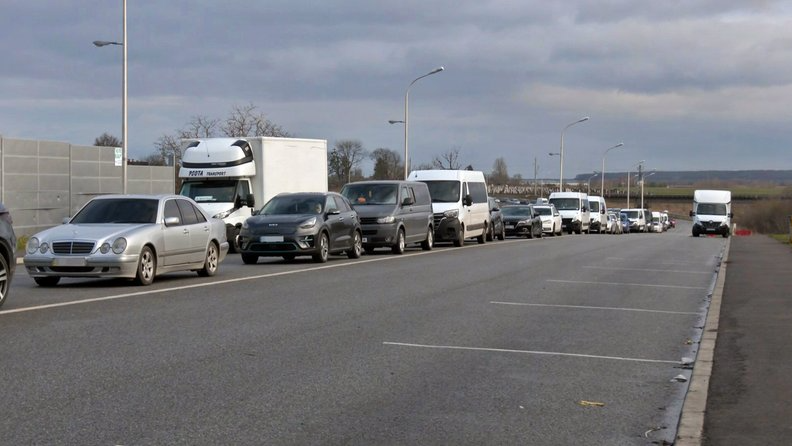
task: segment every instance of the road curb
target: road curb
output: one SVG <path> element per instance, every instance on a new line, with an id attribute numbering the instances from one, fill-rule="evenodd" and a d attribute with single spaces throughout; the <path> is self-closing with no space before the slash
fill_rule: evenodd
<path id="1" fill-rule="evenodd" d="M 684 402 L 676 439 L 675 446 L 701 446 L 702 440 L 708 391 L 711 376 L 719 323 L 719 318 L 728 260 L 731 238 L 729 238 L 724 249 L 717 274 L 717 278 L 713 289 L 710 303 L 689 387 Z"/>

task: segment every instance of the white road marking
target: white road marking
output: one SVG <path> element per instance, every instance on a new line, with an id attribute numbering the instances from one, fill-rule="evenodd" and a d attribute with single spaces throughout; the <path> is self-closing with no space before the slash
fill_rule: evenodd
<path id="1" fill-rule="evenodd" d="M 631 286 L 650 287 L 663 288 L 686 289 L 708 289 L 708 287 L 676 286 L 678 285 L 656 285 L 652 284 L 632 283 L 606 282 L 583 281 L 561 280 L 548 279 L 545 281 L 550 282 L 560 283 L 581 284 L 603 285 L 626 286 Z"/>
<path id="2" fill-rule="evenodd" d="M 697 274 L 714 274 L 714 271 L 691 271 L 677 270 L 655 269 L 635 268 L 613 267 L 587 266 L 582 267 L 589 269 L 614 270 L 634 271 L 651 272 L 663 272 L 674 273 Z"/>
<path id="3" fill-rule="evenodd" d="M 587 306 L 566 305 L 554 304 L 523 303 L 515 302 L 506 302 L 490 301 L 491 304 L 505 305 L 524 306 L 550 307 L 574 309 L 588 309 L 603 310 L 620 311 L 641 312 L 684 315 L 697 315 L 700 313 L 694 312 L 685 312 L 662 310 L 656 310 L 635 308 L 613 307 Z"/>
<path id="4" fill-rule="evenodd" d="M 476 347 L 453 346 L 417 344 L 394 342 L 383 342 L 384 345 L 388 345 L 408 347 L 434 349 L 462 350 L 473 351 L 499 352 L 506 353 L 516 353 L 537 355 L 556 356 L 584 358 L 613 360 L 635 362 L 651 363 L 674 364 L 679 364 L 679 360 L 664 360 L 608 356 L 594 355 L 541 351 L 520 350 Z"/>
<path id="5" fill-rule="evenodd" d="M 157 294 L 180 290 L 195 288 L 200 288 L 237 282 L 253 280 L 314 271 L 331 268 L 360 265 L 358 264 L 401 259 L 413 256 L 435 254 L 461 249 L 480 248 L 486 246 L 495 246 L 508 243 L 526 242 L 522 239 L 512 239 L 510 240 L 500 241 L 496 244 L 491 243 L 485 244 L 475 244 L 459 247 L 445 247 L 441 250 L 424 251 L 395 256 L 367 259 L 359 259 L 355 261 L 331 265 L 326 265 L 303 269 L 257 275 L 224 280 L 208 283 L 201 283 L 160 289 L 135 292 L 72 301 L 19 308 L 8 310 L 0 310 L 0 315 L 24 312 L 91 303 L 147 295 Z"/>

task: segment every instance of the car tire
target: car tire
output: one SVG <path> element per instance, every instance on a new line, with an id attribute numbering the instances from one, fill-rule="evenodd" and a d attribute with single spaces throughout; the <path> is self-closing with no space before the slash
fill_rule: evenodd
<path id="1" fill-rule="evenodd" d="M 491 242 L 492 240 L 493 242 L 495 238 L 494 231 L 494 224 L 490 225 L 486 234 L 486 241 Z"/>
<path id="2" fill-rule="evenodd" d="M 452 244 L 456 247 L 460 247 L 464 246 L 465 232 L 464 226 L 460 226 L 460 229 L 457 235 L 457 237 Z"/>
<path id="3" fill-rule="evenodd" d="M 61 278 L 58 276 L 48 276 L 46 277 L 33 277 L 36 284 L 42 287 L 52 287 L 56 286 L 59 282 Z"/>
<path id="4" fill-rule="evenodd" d="M 150 247 L 144 246 L 141 250 L 138 262 L 136 275 L 134 280 L 136 284 L 143 286 L 147 286 L 153 283 L 156 272 L 156 258 Z"/>
<path id="5" fill-rule="evenodd" d="M 484 230 L 481 235 L 477 236 L 477 242 L 480 244 L 484 244 L 487 240 L 487 235 L 489 232 L 489 225 L 486 225 L 486 222 Z"/>
<path id="6" fill-rule="evenodd" d="M 540 228 L 537 234 L 537 238 L 543 238 L 543 232 L 541 228 Z"/>
<path id="7" fill-rule="evenodd" d="M 312 260 L 317 263 L 327 263 L 329 256 L 329 237 L 325 232 L 321 232 L 317 241 L 317 253 L 312 256 Z"/>
<path id="8" fill-rule="evenodd" d="M 355 230 L 353 236 L 353 243 L 351 248 L 346 252 L 349 259 L 357 259 L 361 257 L 363 251 L 362 244 L 362 237 L 359 231 Z"/>
<path id="9" fill-rule="evenodd" d="M 501 226 L 501 230 L 499 234 L 498 235 L 498 240 L 502 240 L 501 241 L 505 240 L 505 224 L 502 223 Z"/>
<path id="10" fill-rule="evenodd" d="M 219 251 L 216 244 L 214 242 L 210 242 L 208 246 L 204 263 L 203 268 L 197 271 L 198 275 L 202 277 L 209 277 L 215 275 L 219 266 Z"/>
<path id="11" fill-rule="evenodd" d="M 431 250 L 432 250 L 433 246 L 433 228 L 429 227 L 427 231 L 427 235 L 426 238 L 421 244 L 422 249 L 426 251 Z"/>
<path id="12" fill-rule="evenodd" d="M 259 256 L 255 254 L 245 253 L 241 253 L 241 257 L 244 264 L 256 264 L 258 261 Z"/>
<path id="13" fill-rule="evenodd" d="M 10 287 L 10 282 L 11 278 L 9 275 L 9 262 L 4 255 L 0 255 L 0 307 L 2 306 L 7 297 Z"/>
<path id="14" fill-rule="evenodd" d="M 229 244 L 229 253 L 240 253 L 240 248 L 238 244 L 238 236 L 240 232 L 240 228 L 234 227 L 228 232 L 230 232 L 228 240 Z"/>
<path id="15" fill-rule="evenodd" d="M 534 235 L 533 232 L 533 228 L 531 227 L 527 233 L 525 238 L 532 239 Z"/>
<path id="16" fill-rule="evenodd" d="M 392 245 L 391 249 L 393 254 L 400 255 L 404 253 L 406 244 L 404 230 L 400 228 L 397 233 L 396 241 L 394 245 Z"/>

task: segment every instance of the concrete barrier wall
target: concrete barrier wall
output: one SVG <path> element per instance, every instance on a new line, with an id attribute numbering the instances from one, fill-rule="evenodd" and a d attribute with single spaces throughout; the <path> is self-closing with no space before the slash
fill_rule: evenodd
<path id="1" fill-rule="evenodd" d="M 30 235 L 61 223 L 64 218 L 70 216 L 95 195 L 122 193 L 122 168 L 115 165 L 115 149 L 111 147 L 81 146 L 60 142 L 14 139 L 0 137 L 0 199 L 11 212 L 17 236 Z M 173 166 L 150 166 L 128 165 L 127 170 L 127 190 L 133 194 L 150 194 L 173 193 L 175 185 L 174 170 Z"/>

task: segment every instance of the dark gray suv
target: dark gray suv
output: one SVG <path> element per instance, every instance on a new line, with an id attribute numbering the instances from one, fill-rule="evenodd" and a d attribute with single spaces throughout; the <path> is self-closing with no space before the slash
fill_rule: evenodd
<path id="1" fill-rule="evenodd" d="M 7 208 L 0 202 L 0 307 L 4 303 L 8 295 L 16 265 L 16 245 L 17 241 L 12 225 L 13 223 L 12 218 Z"/>

